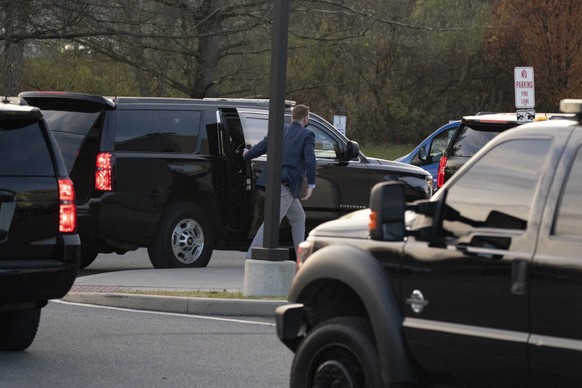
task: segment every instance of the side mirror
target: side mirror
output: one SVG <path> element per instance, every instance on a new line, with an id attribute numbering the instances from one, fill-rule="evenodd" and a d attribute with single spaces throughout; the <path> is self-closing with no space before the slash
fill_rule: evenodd
<path id="1" fill-rule="evenodd" d="M 431 247 L 446 247 L 445 240 L 445 233 L 443 226 L 444 219 L 458 219 L 460 214 L 445 204 L 447 191 L 444 191 L 438 201 L 421 200 L 406 204 L 405 187 L 402 182 L 392 181 L 379 183 L 372 187 L 369 206 L 371 210 L 369 228 L 371 239 L 382 241 L 403 241 L 405 236 L 415 236 L 417 240 L 428 242 Z M 432 218 L 432 222 L 428 226 L 413 230 L 407 230 L 405 226 L 405 210 L 411 210 L 415 212 Z"/>
<path id="2" fill-rule="evenodd" d="M 359 145 L 357 142 L 349 140 L 347 144 L 346 149 L 343 153 L 342 158 L 343 161 L 348 161 L 358 156 L 360 152 Z"/>
<path id="3" fill-rule="evenodd" d="M 405 229 L 404 218 L 406 206 L 405 193 L 405 188 L 402 182 L 393 181 L 378 183 L 372 188 L 370 198 L 370 207 L 371 211 L 369 228 L 370 232 L 370 237 L 375 240 L 386 241 L 403 241 L 405 236 Z"/>

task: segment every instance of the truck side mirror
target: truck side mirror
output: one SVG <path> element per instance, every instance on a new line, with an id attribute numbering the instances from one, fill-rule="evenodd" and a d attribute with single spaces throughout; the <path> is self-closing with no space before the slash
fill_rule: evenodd
<path id="1" fill-rule="evenodd" d="M 371 238 L 375 240 L 386 241 L 404 241 L 405 231 L 404 217 L 406 205 L 405 194 L 405 188 L 403 182 L 396 182 L 395 181 L 378 183 L 372 188 L 370 198 L 370 207 L 371 211 L 369 229 Z"/>
<path id="2" fill-rule="evenodd" d="M 342 160 L 347 161 L 348 161 L 358 156 L 360 152 L 359 145 L 357 142 L 349 140 L 346 146 L 346 150 L 344 151 L 342 156 L 343 156 Z"/>
<path id="3" fill-rule="evenodd" d="M 369 230 L 371 239 L 382 241 L 403 241 L 405 236 L 415 236 L 417 240 L 428 242 L 431 247 L 446 247 L 445 240 L 445 232 L 443 226 L 444 219 L 457 219 L 459 216 L 456 211 L 446 205 L 447 190 L 443 192 L 438 201 L 422 200 L 407 204 L 405 194 L 405 185 L 401 182 L 392 181 L 379 183 L 372 188 L 370 198 L 370 217 Z M 406 230 L 405 225 L 405 210 L 411 210 L 416 213 L 431 217 L 432 221 L 428 226 L 413 230 Z"/>

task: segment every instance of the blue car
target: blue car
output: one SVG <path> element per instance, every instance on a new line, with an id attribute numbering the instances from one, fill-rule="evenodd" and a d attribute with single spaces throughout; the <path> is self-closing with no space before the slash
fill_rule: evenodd
<path id="1" fill-rule="evenodd" d="M 440 159 L 455 131 L 460 125 L 460 120 L 451 121 L 435 131 L 424 140 L 408 154 L 397 159 L 395 161 L 415 165 L 421 167 L 430 173 L 433 177 L 434 183 L 434 187 L 436 187 L 437 173 Z"/>

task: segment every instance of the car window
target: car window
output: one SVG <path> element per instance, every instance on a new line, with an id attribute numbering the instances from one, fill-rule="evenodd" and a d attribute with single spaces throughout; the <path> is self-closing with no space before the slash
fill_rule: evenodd
<path id="1" fill-rule="evenodd" d="M 434 158 L 435 157 L 441 157 L 448 145 L 450 140 L 454 133 L 454 131 L 458 128 L 454 127 L 440 133 L 434 137 L 430 146 L 429 155 Z"/>
<path id="2" fill-rule="evenodd" d="M 463 216 L 475 222 L 480 226 L 497 228 L 522 229 L 526 228 L 536 188 L 545 164 L 552 140 L 546 139 L 520 139 L 502 143 L 492 149 L 476 162 L 448 191 L 447 204 L 457 210 Z M 466 234 L 470 227 L 466 223 L 447 221 L 444 228 L 458 236 Z"/>
<path id="3" fill-rule="evenodd" d="M 115 147 L 117 151 L 134 151 L 192 153 L 196 151 L 198 140 L 201 113 L 197 111 L 165 110 L 119 110 L 117 113 Z"/>
<path id="4" fill-rule="evenodd" d="M 53 132 L 61 132 L 80 135 L 86 135 L 93 126 L 102 112 L 86 112 L 57 110 L 49 110 L 43 109 L 43 114 L 50 127 Z"/>
<path id="5" fill-rule="evenodd" d="M 268 129 L 268 115 L 254 112 L 250 113 L 239 111 L 244 131 L 246 144 L 254 145 L 260 141 L 266 136 Z M 315 136 L 315 153 L 317 158 L 330 159 L 337 159 L 338 140 L 333 137 L 317 125 L 310 123 L 306 128 L 314 132 Z M 286 113 L 285 122 L 288 123 L 291 121 L 290 115 Z"/>
<path id="6" fill-rule="evenodd" d="M 579 204 L 582 199 L 582 150 L 579 149 L 574 162 L 570 170 L 568 179 L 560 203 L 557 216 L 554 233 L 557 235 L 565 235 L 582 236 L 582 224 L 580 221 L 582 218 L 582 206 Z"/>
<path id="7" fill-rule="evenodd" d="M 55 172 L 53 167 L 52 158 L 43 132 L 38 122 L 2 121 L 0 124 L 0 176 L 54 176 Z"/>
<path id="8" fill-rule="evenodd" d="M 268 129 L 268 114 L 254 114 L 250 113 L 248 114 L 241 114 L 240 116 L 243 127 L 245 139 L 246 144 L 253 146 L 262 140 L 266 136 Z"/>
<path id="9" fill-rule="evenodd" d="M 51 110 L 43 110 L 43 114 L 56 139 L 68 170 L 69 172 L 73 168 L 78 152 L 90 130 L 100 122 L 100 112 L 61 111 Z"/>
<path id="10" fill-rule="evenodd" d="M 460 128 L 460 133 L 451 148 L 450 156 L 454 156 L 471 157 L 493 138 L 501 132 L 477 130 L 465 125 Z"/>
<path id="11" fill-rule="evenodd" d="M 310 124 L 306 128 L 314 132 L 315 136 L 315 152 L 316 158 L 331 159 L 337 159 L 338 144 L 337 140 L 332 137 L 327 133 L 320 128 L 314 125 Z"/>
<path id="12" fill-rule="evenodd" d="M 267 135 L 269 122 L 269 117 L 267 112 L 263 113 L 257 112 L 246 112 L 242 110 L 239 110 L 240 119 L 243 127 L 244 135 L 246 144 L 253 146 L 262 140 Z M 290 114 L 285 114 L 285 123 L 290 123 L 291 119 Z"/>

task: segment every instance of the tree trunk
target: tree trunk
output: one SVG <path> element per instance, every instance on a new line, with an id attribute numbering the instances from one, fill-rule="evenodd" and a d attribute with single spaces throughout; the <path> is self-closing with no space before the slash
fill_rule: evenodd
<path id="1" fill-rule="evenodd" d="M 3 43 L 2 57 L 0 62 L 2 71 L 4 76 L 3 81 L 3 88 L 2 93 L 6 96 L 16 96 L 19 92 L 22 75 L 24 52 L 24 41 L 16 41 L 10 38 L 11 33 L 22 31 L 20 28 L 24 10 L 21 3 L 17 2 L 6 2 L 3 8 L 3 24 L 6 34 L 6 38 Z"/>

